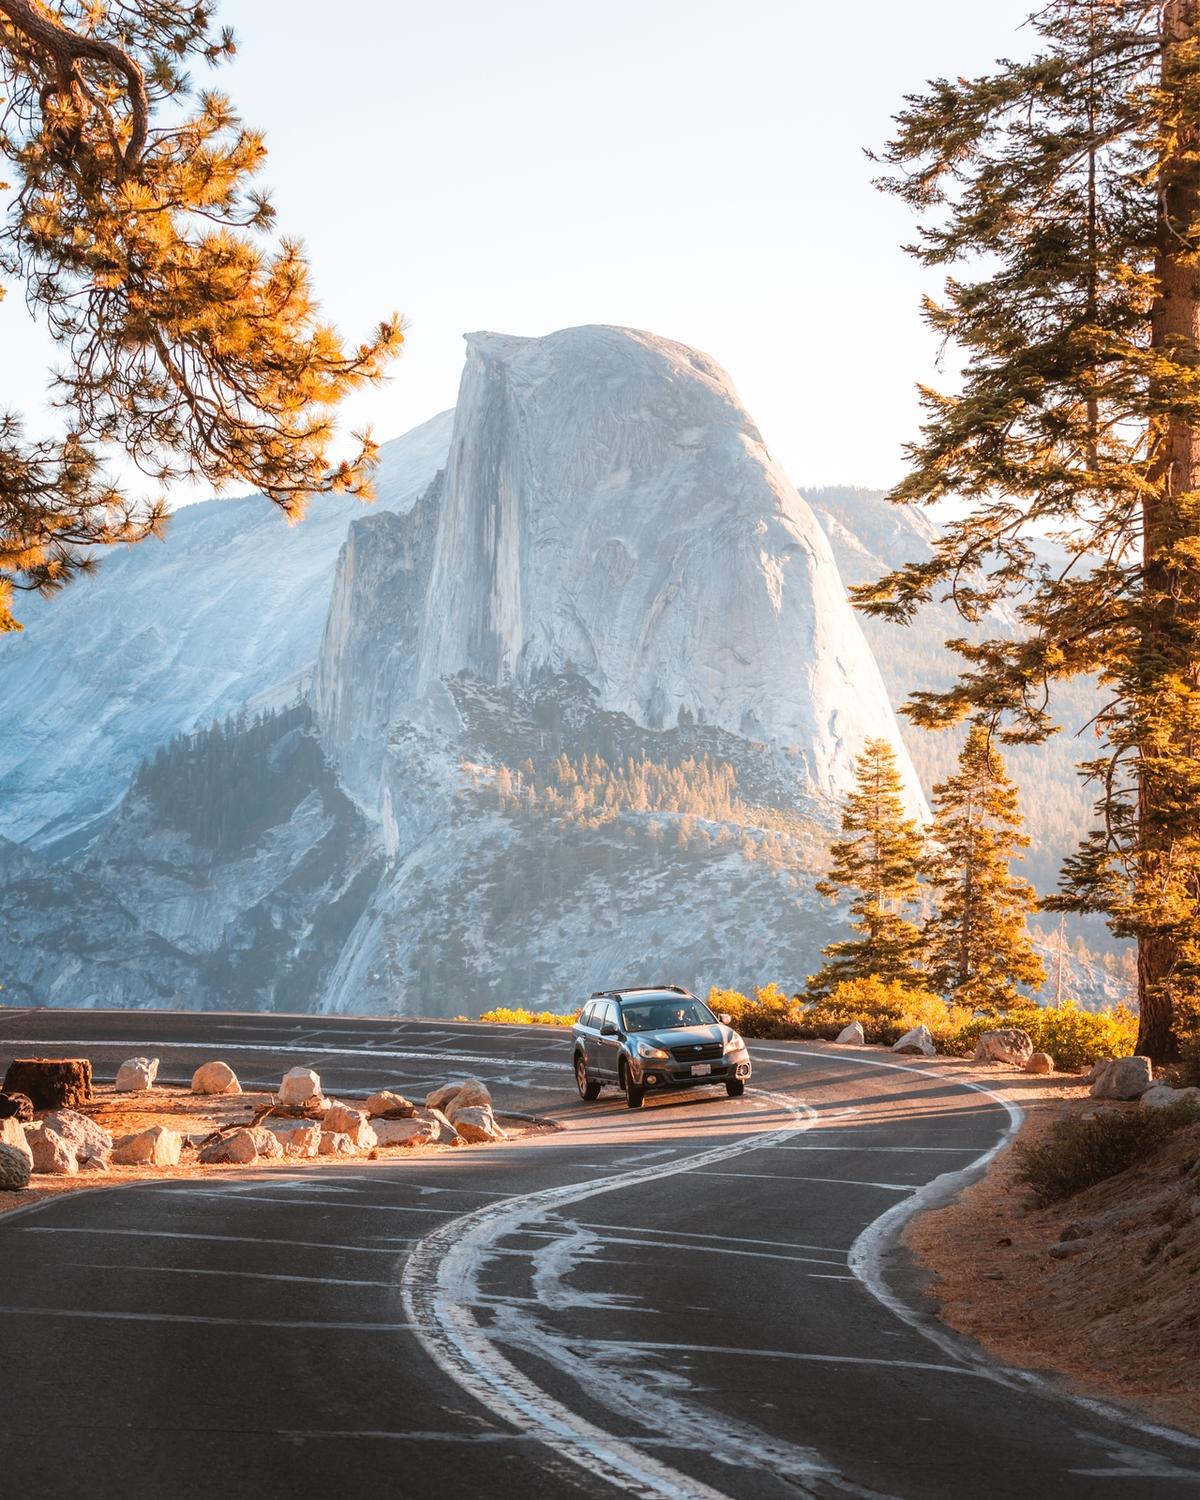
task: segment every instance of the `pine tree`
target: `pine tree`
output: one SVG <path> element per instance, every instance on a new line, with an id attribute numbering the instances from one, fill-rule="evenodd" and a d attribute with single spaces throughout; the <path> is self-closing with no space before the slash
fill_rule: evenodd
<path id="1" fill-rule="evenodd" d="M 1023 629 L 984 641 L 948 643 L 965 658 L 962 676 L 952 690 L 916 693 L 908 711 L 928 728 L 983 714 L 1009 742 L 1038 742 L 1054 731 L 1047 695 L 1056 679 L 1094 673 L 1103 685 L 1095 726 L 1104 751 L 1083 768 L 1098 786 L 1100 827 L 1065 865 L 1057 907 L 1105 912 L 1115 933 L 1138 939 L 1139 1050 L 1161 1060 L 1173 1052 L 1172 1018 L 1200 989 L 1200 0 L 1145 5 L 1127 0 L 1054 0 L 1031 20 L 1037 54 L 979 79 L 938 80 L 909 101 L 884 159 L 898 171 L 883 183 L 925 217 L 914 254 L 928 266 L 950 269 L 942 302 L 927 301 L 926 320 L 965 356 L 961 389 L 954 395 L 923 391 L 926 420 L 894 500 L 928 504 L 956 496 L 957 512 L 930 556 L 857 591 L 860 606 L 905 623 L 930 598 L 951 598 L 971 621 L 1007 598 Z M 1031 538 L 1049 531 L 1067 552 L 1067 564 L 1040 562 Z"/>
<path id="2" fill-rule="evenodd" d="M 960 755 L 957 773 L 935 787 L 926 873 L 935 891 L 935 912 L 926 925 L 929 971 L 935 987 L 953 1001 L 978 1009 L 1003 1011 L 1020 998 L 1017 985 L 1040 986 L 1045 980 L 1043 965 L 1033 949 L 1026 917 L 1037 905 L 1032 886 L 1011 874 L 1010 859 L 1030 842 L 1022 833 L 1017 788 L 1008 778 L 999 751 L 983 726 L 972 726 Z"/>
<path id="3" fill-rule="evenodd" d="M 165 504 L 133 500 L 104 473 L 105 451 L 121 449 L 156 486 L 202 480 L 217 490 L 246 483 L 296 517 L 310 494 L 335 490 L 366 496 L 376 448 L 363 433 L 355 457 L 331 462 L 332 415 L 350 389 L 378 378 L 404 338 L 398 318 L 387 319 L 360 345 L 348 349 L 318 315 L 306 262 L 295 242 L 267 240 L 274 209 L 251 180 L 266 160 L 263 136 L 241 124 L 228 98 L 207 90 L 195 97 L 184 67 L 190 59 L 215 65 L 233 54 L 232 33 L 214 31 L 210 5 L 192 0 L 57 0 L 0 0 L 0 94 L 5 102 L 0 151 L 14 167 L 16 181 L 0 225 L 0 269 L 16 279 L 66 356 L 53 384 L 71 431 L 65 440 L 28 441 L 16 416 L 0 418 L 0 630 L 19 628 L 11 613 L 13 588 L 52 591 L 94 565 L 96 548 L 140 540 L 165 524 Z"/>
<path id="4" fill-rule="evenodd" d="M 816 886 L 819 893 L 833 900 L 854 891 L 850 904 L 851 926 L 860 936 L 833 943 L 823 950 L 827 963 L 808 983 L 809 994 L 820 997 L 842 981 L 870 977 L 899 982 L 911 988 L 921 988 L 925 979 L 920 970 L 923 942 L 919 928 L 903 914 L 917 896 L 925 844 L 918 824 L 905 810 L 902 783 L 893 747 L 886 739 L 869 739 L 855 762 L 856 785 L 846 798 L 841 825 L 842 838 L 831 845 L 831 870 Z"/>

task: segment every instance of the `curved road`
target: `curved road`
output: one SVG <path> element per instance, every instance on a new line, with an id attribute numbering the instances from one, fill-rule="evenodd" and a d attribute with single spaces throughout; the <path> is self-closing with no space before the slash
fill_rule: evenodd
<path id="1" fill-rule="evenodd" d="M 1036 1378 L 993 1366 L 922 1312 L 920 1284 L 895 1240 L 905 1218 L 1003 1143 L 1014 1121 L 1004 1102 L 938 1068 L 876 1054 L 757 1043 L 754 1087 L 737 1102 L 710 1091 L 653 1099 L 637 1114 L 609 1093 L 587 1106 L 573 1093 L 565 1035 L 547 1030 L 349 1018 L 35 1011 L 0 1011 L 0 1067 L 19 1052 L 86 1053 L 102 1078 L 134 1052 L 159 1054 L 163 1081 L 185 1081 L 199 1061 L 221 1055 L 248 1085 L 274 1086 L 287 1066 L 311 1064 L 334 1095 L 391 1086 L 415 1096 L 455 1075 L 479 1074 L 504 1108 L 554 1115 L 567 1129 L 503 1146 L 314 1169 L 253 1170 L 63 1196 L 0 1218 L 0 1346 L 6 1378 L 0 1428 L 0 1475 L 6 1492 L 159 1498 L 371 1492 L 444 1496 L 891 1497 L 925 1500 L 1194 1496 L 1200 1488 L 1200 1443 L 1062 1393 Z"/>

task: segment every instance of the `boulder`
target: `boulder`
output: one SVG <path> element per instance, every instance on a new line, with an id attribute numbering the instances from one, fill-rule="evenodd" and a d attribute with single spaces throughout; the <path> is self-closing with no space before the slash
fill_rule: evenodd
<path id="1" fill-rule="evenodd" d="M 445 1112 L 452 1103 L 455 1107 L 492 1106 L 492 1100 L 489 1090 L 482 1082 L 474 1077 L 459 1082 L 446 1084 L 426 1096 L 426 1108 Z"/>
<path id="2" fill-rule="evenodd" d="M 294 1108 L 314 1108 L 323 1102 L 319 1075 L 311 1069 L 296 1067 L 283 1074 L 279 1091 L 280 1104 Z"/>
<path id="3" fill-rule="evenodd" d="M 55 1131 L 72 1144 L 81 1167 L 88 1159 L 97 1158 L 106 1161 L 113 1147 L 113 1136 L 91 1118 L 71 1109 L 63 1109 L 44 1116 L 43 1125 Z"/>
<path id="4" fill-rule="evenodd" d="M 436 1110 L 421 1109 L 412 1118 L 391 1120 L 378 1117 L 373 1123 L 379 1147 L 410 1146 L 461 1143 L 462 1138 L 446 1117 Z"/>
<path id="5" fill-rule="evenodd" d="M 1024 1068 L 1034 1052 L 1032 1040 L 1025 1030 L 1014 1027 L 1005 1027 L 983 1032 L 977 1040 L 974 1056 L 976 1062 L 999 1062 Z"/>
<path id="6" fill-rule="evenodd" d="M 377 1117 L 395 1119 L 412 1117 L 417 1107 L 405 1097 L 390 1091 L 385 1090 L 374 1093 L 366 1102 L 365 1109 L 368 1116 L 373 1119 Z"/>
<path id="7" fill-rule="evenodd" d="M 1153 1081 L 1152 1064 L 1150 1058 L 1143 1056 L 1116 1058 L 1095 1078 L 1090 1090 L 1091 1096 L 1099 1099 L 1132 1100 L 1140 1098 L 1150 1087 Z"/>
<path id="8" fill-rule="evenodd" d="M 323 1130 L 320 1136 L 318 1151 L 319 1155 L 345 1155 L 352 1156 L 357 1154 L 357 1147 L 349 1135 L 343 1132 Z"/>
<path id="9" fill-rule="evenodd" d="M 191 1083 L 191 1091 L 198 1094 L 209 1095 L 237 1095 L 242 1093 L 240 1084 L 232 1068 L 222 1061 L 211 1061 L 204 1064 L 194 1073 Z"/>
<path id="10" fill-rule="evenodd" d="M 80 1172 L 93 1172 L 108 1173 L 111 1169 L 109 1156 L 90 1156 L 79 1161 Z"/>
<path id="11" fill-rule="evenodd" d="M 258 1149 L 254 1133 L 247 1129 L 238 1129 L 211 1142 L 200 1151 L 198 1160 L 203 1164 L 236 1164 L 241 1165 L 253 1163 L 258 1157 Z"/>
<path id="12" fill-rule="evenodd" d="M 28 1159 L 31 1171 L 33 1162 L 32 1153 L 26 1138 L 25 1130 L 21 1123 L 14 1117 L 0 1119 L 0 1143 L 18 1151 Z"/>
<path id="13" fill-rule="evenodd" d="M 26 1139 L 31 1151 L 34 1172 L 55 1175 L 75 1175 L 78 1171 L 78 1159 L 71 1143 L 52 1129 L 39 1124 L 25 1128 Z"/>
<path id="14" fill-rule="evenodd" d="M 456 1110 L 451 1117 L 454 1128 L 465 1141 L 472 1144 L 502 1141 L 507 1138 L 504 1131 L 495 1120 L 492 1110 L 486 1106 L 475 1105 Z"/>
<path id="15" fill-rule="evenodd" d="M 857 1045 L 863 1045 L 865 1041 L 865 1035 L 862 1023 L 856 1020 L 847 1025 L 839 1034 L 836 1040 L 838 1044 Z"/>
<path id="16" fill-rule="evenodd" d="M 0 1142 L 0 1191 L 20 1191 L 28 1186 L 31 1174 L 31 1163 L 27 1157 L 13 1146 Z"/>
<path id="17" fill-rule="evenodd" d="M 112 1163 L 118 1165 L 143 1165 L 159 1167 L 169 1167 L 178 1165 L 183 1143 L 181 1133 L 160 1125 L 155 1125 L 144 1130 L 124 1137 L 115 1144 L 112 1151 Z"/>
<path id="18" fill-rule="evenodd" d="M 283 1157 L 284 1149 L 281 1139 L 273 1131 L 260 1127 L 248 1127 L 248 1132 L 254 1141 L 259 1159 L 278 1159 Z"/>
<path id="19" fill-rule="evenodd" d="M 1048 1054 L 1044 1052 L 1033 1052 L 1024 1065 L 1024 1072 L 1031 1074 L 1049 1074 L 1055 1071 L 1054 1059 Z"/>
<path id="20" fill-rule="evenodd" d="M 1095 1081 L 1116 1059 L 1109 1057 L 1094 1060 L 1087 1074 L 1090 1080 Z"/>
<path id="21" fill-rule="evenodd" d="M 333 1104 L 323 1119 L 323 1131 L 332 1134 L 345 1134 L 350 1140 L 352 1145 L 359 1149 L 368 1149 L 377 1143 L 376 1134 L 365 1112 L 342 1104 Z"/>
<path id="22" fill-rule="evenodd" d="M 286 1156 L 311 1157 L 317 1155 L 322 1128 L 321 1123 L 315 1120 L 298 1120 L 276 1119 L 269 1117 L 261 1127 L 276 1137 Z"/>
<path id="23" fill-rule="evenodd" d="M 88 1102 L 92 1096 L 92 1073 L 90 1061 L 86 1059 L 18 1059 L 10 1063 L 3 1080 L 3 1091 L 8 1094 L 23 1094 L 31 1100 L 32 1110 L 50 1110 L 65 1106 L 74 1107 Z"/>
<path id="24" fill-rule="evenodd" d="M 937 1054 L 929 1029 L 923 1024 L 912 1029 L 899 1038 L 892 1046 L 891 1050 L 895 1053 L 921 1055 L 932 1058 Z"/>
<path id="25" fill-rule="evenodd" d="M 117 1092 L 138 1092 L 147 1090 L 153 1087 L 158 1072 L 159 1062 L 158 1058 L 136 1057 L 124 1061 L 118 1070 L 114 1086 Z"/>
<path id="26" fill-rule="evenodd" d="M 1153 1109 L 1164 1109 L 1178 1103 L 1190 1102 L 1200 1110 L 1200 1088 L 1194 1087 L 1175 1088 L 1160 1083 L 1154 1084 L 1141 1095 L 1140 1101 L 1143 1106 Z"/>
<path id="27" fill-rule="evenodd" d="M 22 1093 L 0 1092 L 0 1118 L 13 1118 L 22 1124 L 30 1122 L 33 1118 L 34 1110 L 32 1101 L 28 1095 Z"/>

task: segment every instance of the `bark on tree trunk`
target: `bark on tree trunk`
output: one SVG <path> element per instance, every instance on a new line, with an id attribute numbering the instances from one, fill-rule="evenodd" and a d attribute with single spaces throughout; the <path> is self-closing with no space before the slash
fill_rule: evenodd
<path id="1" fill-rule="evenodd" d="M 1194 692 L 1200 682 L 1200 665 L 1193 647 L 1185 658 L 1200 619 L 1200 598 L 1195 569 L 1166 558 L 1163 551 L 1187 537 L 1197 539 L 1194 503 L 1179 503 L 1200 490 L 1200 425 L 1183 415 L 1166 415 L 1159 432 L 1160 454 L 1151 493 L 1143 504 L 1146 594 L 1163 602 L 1160 618 L 1148 620 L 1143 645 L 1149 670 L 1175 669 Z M 1200 212 L 1200 122 L 1182 110 L 1178 138 L 1163 168 L 1159 189 L 1158 295 L 1152 313 L 1151 344 L 1194 366 L 1200 356 L 1200 266 L 1190 252 Z M 1175 978 L 1179 957 L 1177 940 L 1169 936 L 1145 933 L 1138 942 L 1138 986 L 1141 1015 L 1137 1050 L 1159 1061 L 1171 1058 L 1176 1045 L 1172 1032 Z M 1168 858 L 1173 841 L 1183 831 L 1173 827 L 1166 801 L 1161 749 L 1146 745 L 1139 763 L 1139 847 L 1143 872 L 1151 872 Z M 1179 90 L 1180 49 L 1200 34 L 1200 0 L 1169 0 L 1163 8 L 1162 87 L 1169 96 Z M 1192 744 L 1178 743 L 1180 753 L 1195 754 Z"/>

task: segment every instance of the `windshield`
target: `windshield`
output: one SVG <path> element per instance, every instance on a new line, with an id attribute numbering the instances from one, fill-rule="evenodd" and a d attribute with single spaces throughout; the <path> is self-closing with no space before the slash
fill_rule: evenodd
<path id="1" fill-rule="evenodd" d="M 641 1001 L 627 1001 L 622 1003 L 621 1010 L 625 1030 L 631 1033 L 674 1029 L 715 1024 L 716 1018 L 706 1005 L 693 998 L 668 998 L 657 997 Z"/>

